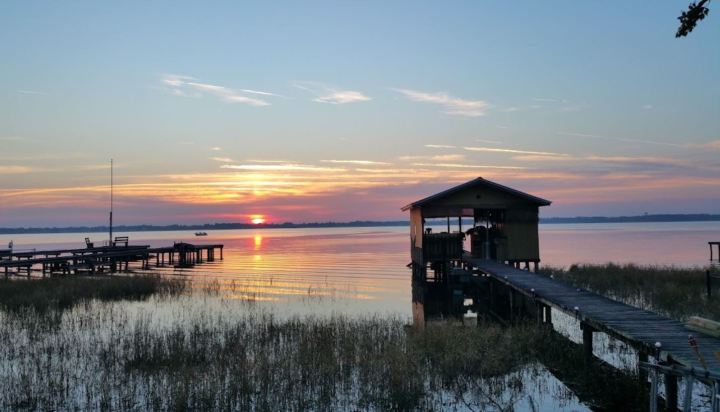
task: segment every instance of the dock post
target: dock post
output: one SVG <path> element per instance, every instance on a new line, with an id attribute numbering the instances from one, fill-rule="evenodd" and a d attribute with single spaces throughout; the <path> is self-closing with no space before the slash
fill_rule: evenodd
<path id="1" fill-rule="evenodd" d="M 674 375 L 668 373 L 664 375 L 665 390 L 666 396 L 666 410 L 669 411 L 674 412 L 677 410 L 678 400 L 678 377 Z"/>
<path id="2" fill-rule="evenodd" d="M 220 249 L 220 259 L 223 260 L 223 246 L 221 246 Z"/>
<path id="3" fill-rule="evenodd" d="M 685 383 L 685 387 L 683 403 L 683 411 L 690 411 L 692 404 L 692 397 L 694 382 L 694 377 L 689 374 L 683 376 Z"/>
<path id="4" fill-rule="evenodd" d="M 545 313 L 545 322 L 546 324 L 547 322 L 548 326 L 552 327 L 552 323 L 551 308 L 549 305 L 544 305 Z"/>
<path id="5" fill-rule="evenodd" d="M 589 324 L 582 322 L 581 326 L 583 333 L 583 351 L 585 366 L 589 367 L 592 363 L 593 357 L 593 334 L 594 330 Z"/>
<path id="6" fill-rule="evenodd" d="M 511 324 L 514 320 L 514 316 L 515 304 L 514 299 L 515 301 L 514 291 L 512 288 L 508 288 L 509 292 L 509 320 Z"/>
<path id="7" fill-rule="evenodd" d="M 638 377 L 641 385 L 646 388 L 646 387 L 648 380 L 648 375 L 646 369 L 642 368 L 638 368 Z M 647 352 L 643 350 L 640 350 L 638 354 L 638 362 L 643 362 L 647 363 L 649 359 Z"/>
<path id="8" fill-rule="evenodd" d="M 651 388 L 649 398 L 649 409 L 648 407 L 649 412 L 658 412 L 657 406 L 658 388 L 658 373 L 657 369 L 653 368 L 650 372 L 651 378 Z"/>
<path id="9" fill-rule="evenodd" d="M 710 269 L 706 270 L 706 286 L 707 298 L 710 299 L 711 297 L 711 282 Z"/>

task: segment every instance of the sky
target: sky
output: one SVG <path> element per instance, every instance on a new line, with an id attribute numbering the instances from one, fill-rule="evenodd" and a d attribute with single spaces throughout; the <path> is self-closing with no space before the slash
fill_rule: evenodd
<path id="1" fill-rule="evenodd" d="M 270 222 L 293 222 L 406 219 L 402 205 L 479 176 L 552 200 L 554 205 L 542 209 L 542 216 L 632 215 L 646 213 L 720 213 L 720 8 L 712 2 L 710 14 L 687 38 L 676 39 L 677 17 L 689 2 L 670 0 L 646 2 L 512 1 L 277 2 L 11 1 L 0 2 L 0 227 L 107 224 L 111 157 L 114 161 L 115 224 L 245 222 L 260 218 Z"/>

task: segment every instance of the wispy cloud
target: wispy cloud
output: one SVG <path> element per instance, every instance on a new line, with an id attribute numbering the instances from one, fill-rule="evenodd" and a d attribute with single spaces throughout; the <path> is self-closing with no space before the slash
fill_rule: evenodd
<path id="1" fill-rule="evenodd" d="M 0 165 L 0 173 L 5 174 L 20 174 L 29 173 L 35 171 L 33 168 L 25 166 L 4 165 Z"/>
<path id="2" fill-rule="evenodd" d="M 19 90 L 17 91 L 19 94 L 30 95 L 48 95 L 48 93 L 40 91 L 32 90 Z"/>
<path id="3" fill-rule="evenodd" d="M 458 147 L 453 145 L 435 144 L 426 144 L 425 147 L 430 148 L 450 149 L 454 149 Z"/>
<path id="4" fill-rule="evenodd" d="M 211 160 L 224 163 L 230 163 L 234 162 L 234 160 L 230 158 L 226 157 L 212 157 Z"/>
<path id="5" fill-rule="evenodd" d="M 536 97 L 532 98 L 533 101 L 551 103 L 555 103 L 564 102 L 564 100 L 557 99 L 553 98 L 539 97 Z"/>
<path id="6" fill-rule="evenodd" d="M 538 155 L 541 156 L 567 156 L 566 154 L 560 153 L 551 152 L 535 151 L 522 150 L 503 148 L 477 147 L 464 147 L 465 150 L 479 152 L 503 153 L 516 154 Z"/>
<path id="7" fill-rule="evenodd" d="M 715 141 L 711 141 L 704 143 L 698 143 L 688 144 L 684 146 L 686 147 L 695 149 L 714 150 L 720 150 L 720 140 L 713 140 Z"/>
<path id="8" fill-rule="evenodd" d="M 347 169 L 339 168 L 323 167 L 301 164 L 241 164 L 239 165 L 227 164 L 220 167 L 223 169 L 244 170 L 249 171 L 308 171 L 329 172 L 344 171 Z"/>
<path id="9" fill-rule="evenodd" d="M 452 115 L 457 115 L 471 117 L 475 117 L 484 116 L 489 106 L 488 103 L 482 100 L 470 100 L 454 97 L 444 92 L 436 92 L 432 93 L 407 89 L 392 89 L 400 93 L 410 100 L 418 102 L 428 103 L 440 105 L 444 108 L 444 113 Z"/>
<path id="10" fill-rule="evenodd" d="M 11 142 L 16 141 L 20 141 L 27 140 L 23 137 L 19 136 L 0 136 L 0 141 Z"/>
<path id="11" fill-rule="evenodd" d="M 372 98 L 359 91 L 351 90 L 343 90 L 317 82 L 298 82 L 293 85 L 299 89 L 309 92 L 315 96 L 312 100 L 319 103 L 339 104 L 343 104 L 367 101 L 373 100 Z"/>
<path id="12" fill-rule="evenodd" d="M 169 87 L 173 94 L 180 96 L 193 97 L 201 97 L 205 95 L 210 95 L 216 97 L 225 102 L 232 103 L 240 103 L 258 107 L 263 106 L 268 106 L 271 104 L 265 100 L 247 95 L 276 96 L 280 96 L 273 93 L 246 89 L 235 90 L 227 87 L 208 83 L 203 83 L 190 76 L 168 74 L 161 77 L 161 81 L 165 86 Z"/>
<path id="13" fill-rule="evenodd" d="M 527 169 L 527 167 L 515 166 L 507 166 L 485 165 L 472 165 L 468 164 L 446 163 L 413 163 L 414 166 L 433 167 L 449 168 L 462 169 L 495 169 L 518 170 L 522 170 Z"/>
<path id="14" fill-rule="evenodd" d="M 464 160 L 465 159 L 465 155 L 461 154 L 448 154 L 444 155 L 440 155 L 432 156 L 431 159 L 436 161 L 447 162 Z"/>
<path id="15" fill-rule="evenodd" d="M 213 151 L 222 151 L 222 149 L 223 148 L 219 147 L 215 146 L 217 147 L 211 147 L 210 150 Z"/>
<path id="16" fill-rule="evenodd" d="M 320 160 L 325 163 L 344 164 L 367 165 L 388 165 L 391 163 L 377 161 L 365 160 Z"/>
<path id="17" fill-rule="evenodd" d="M 686 147 L 686 145 L 674 143 L 649 140 L 641 139 L 627 138 L 607 136 L 591 134 L 584 133 L 570 132 L 557 132 L 558 135 L 575 137 L 597 139 L 620 141 L 624 142 L 635 143 L 640 143 L 656 145 L 674 147 Z"/>

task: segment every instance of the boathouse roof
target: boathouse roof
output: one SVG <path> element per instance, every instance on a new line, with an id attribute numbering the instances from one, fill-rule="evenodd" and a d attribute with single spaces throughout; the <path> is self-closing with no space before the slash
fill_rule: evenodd
<path id="1" fill-rule="evenodd" d="M 502 192 L 515 197 L 521 198 L 538 206 L 547 206 L 551 204 L 551 201 L 538 197 L 529 194 L 480 177 L 430 196 L 409 204 L 403 207 L 401 211 L 406 211 L 410 209 L 427 205 L 451 195 L 467 190 L 471 190 L 481 188 L 487 188 Z"/>

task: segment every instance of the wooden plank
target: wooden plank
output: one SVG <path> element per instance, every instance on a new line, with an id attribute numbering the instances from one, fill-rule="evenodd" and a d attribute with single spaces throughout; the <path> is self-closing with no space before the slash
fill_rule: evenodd
<path id="1" fill-rule="evenodd" d="M 692 334 L 698 343 L 699 351 L 710 369 L 720 372 L 720 363 L 715 356 L 715 352 L 720 352 L 720 339 L 688 329 L 684 324 L 652 312 L 631 306 L 570 285 L 564 282 L 511 267 L 497 262 L 478 259 L 465 256 L 465 262 L 521 293 L 574 317 L 596 329 L 635 346 L 642 346 L 653 350 L 656 342 L 660 342 L 662 351 L 674 359 L 691 367 L 702 368 L 696 352 L 689 346 L 688 335 Z"/>

